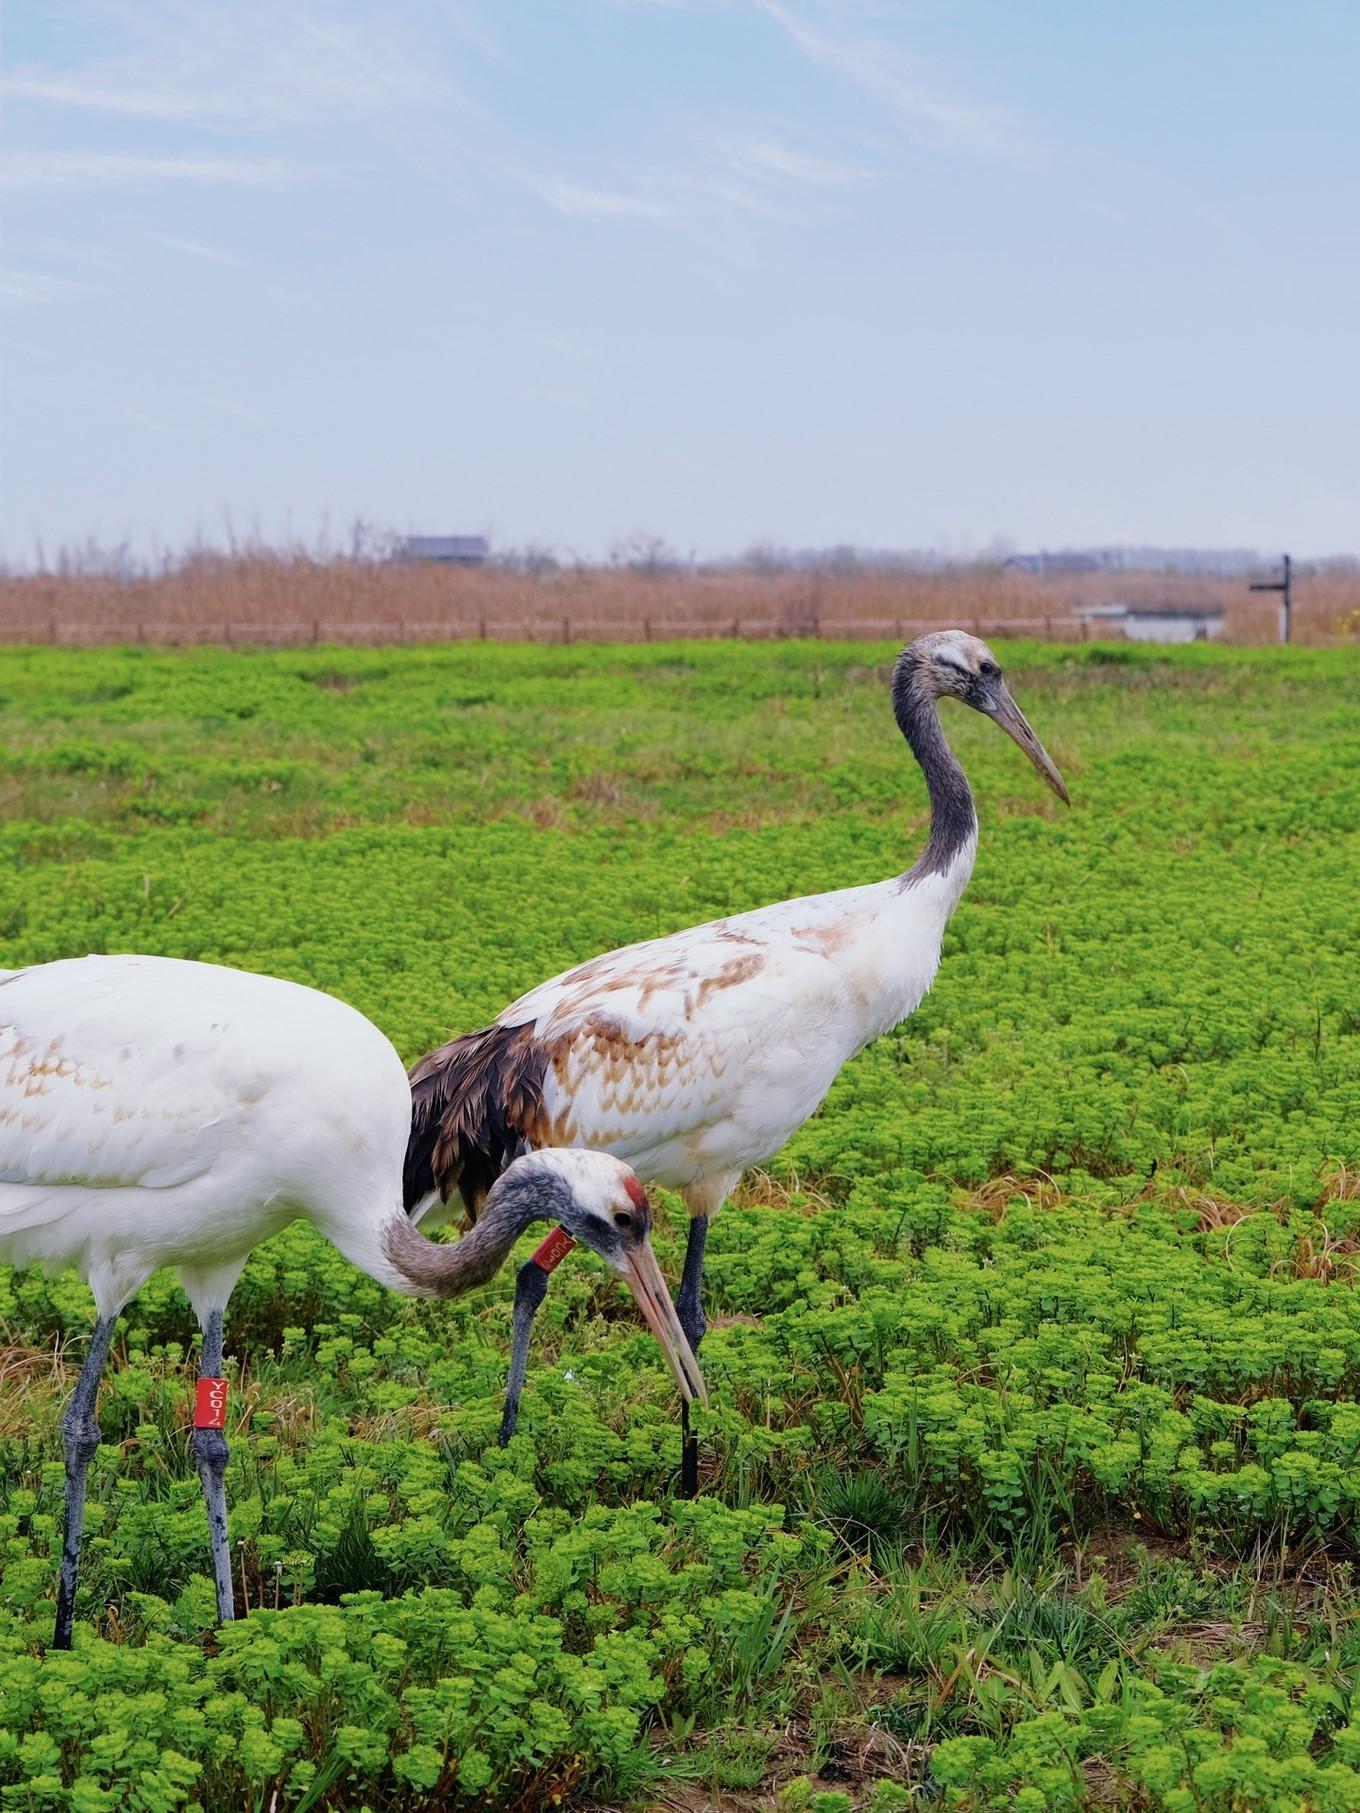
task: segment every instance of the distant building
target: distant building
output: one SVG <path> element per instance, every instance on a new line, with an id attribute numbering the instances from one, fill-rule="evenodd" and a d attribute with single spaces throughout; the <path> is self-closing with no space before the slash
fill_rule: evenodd
<path id="1" fill-rule="evenodd" d="M 1118 573 L 1138 571 L 1232 577 L 1248 574 L 1259 565 L 1259 556 L 1249 550 L 1215 550 L 1120 546 L 1107 546 L 1083 549 L 1044 550 L 1034 553 L 1014 555 L 1003 562 L 1003 569 L 1043 576 L 1097 572 Z"/>
<path id="2" fill-rule="evenodd" d="M 1076 614 L 1090 622 L 1095 633 L 1122 635 L 1129 640 L 1160 643 L 1180 643 L 1215 639 L 1221 634 L 1225 614 L 1222 607 L 1210 604 L 1128 604 L 1109 602 L 1080 609 Z"/>
<path id="3" fill-rule="evenodd" d="M 1100 572 L 1104 562 L 1094 554 L 1070 551 L 1044 552 L 1034 554 L 1012 556 L 1004 561 L 1002 569 L 1044 576 L 1060 574 Z"/>
<path id="4" fill-rule="evenodd" d="M 1221 634 L 1225 612 L 1220 606 L 1174 606 L 1142 605 L 1128 608 L 1124 621 L 1124 631 L 1127 639 L 1148 642 L 1173 643 L 1215 639 Z"/>
<path id="5" fill-rule="evenodd" d="M 403 538 L 397 545 L 395 558 L 400 561 L 458 565 L 466 567 L 484 566 L 488 557 L 488 541 L 483 535 L 412 535 Z"/>

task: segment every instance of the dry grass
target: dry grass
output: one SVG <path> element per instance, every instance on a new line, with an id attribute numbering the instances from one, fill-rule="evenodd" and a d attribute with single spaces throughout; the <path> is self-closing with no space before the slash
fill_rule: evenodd
<path id="1" fill-rule="evenodd" d="M 1278 1260 L 1271 1271 L 1276 1274 L 1287 1269 L 1294 1277 L 1312 1279 L 1325 1283 L 1343 1283 L 1354 1286 L 1360 1265 L 1360 1246 L 1350 1235 L 1334 1235 L 1324 1222 L 1319 1222 L 1318 1236 L 1304 1235 L 1298 1239 L 1288 1262 Z"/>
<path id="2" fill-rule="evenodd" d="M 1334 1201 L 1350 1201 L 1360 1199 L 1360 1167 L 1350 1166 L 1340 1161 L 1323 1169 L 1321 1178 L 1322 1190 L 1316 1205 L 1321 1208 Z"/>
<path id="3" fill-rule="evenodd" d="M 15 1345 L 0 1348 L 0 1439 L 17 1439 L 32 1432 L 36 1407 L 62 1400 L 69 1386 L 60 1348 L 37 1349 Z"/>
<path id="4" fill-rule="evenodd" d="M 1009 1173 L 993 1178 L 975 1190 L 959 1197 L 958 1206 L 966 1210 L 982 1213 L 998 1224 L 1004 1220 L 1010 1204 L 1018 1199 L 1023 1200 L 1027 1207 L 1045 1210 L 1054 1208 L 1064 1200 L 1063 1193 L 1050 1177 L 1045 1174 L 1030 1178 L 1022 1178 Z"/>
<path id="5" fill-rule="evenodd" d="M 1276 1260 L 1271 1268 L 1271 1276 L 1290 1275 L 1297 1278 L 1354 1286 L 1360 1270 L 1360 1242 L 1350 1232 L 1334 1233 L 1318 1213 L 1315 1232 L 1297 1234 L 1289 1257 Z M 1224 1255 L 1233 1230 L 1242 1222 L 1258 1215 L 1267 1215 L 1285 1225 L 1288 1221 L 1288 1207 L 1283 1198 L 1270 1205 L 1255 1207 L 1180 1187 L 1171 1192 L 1171 1199 L 1190 1211 L 1200 1232 L 1225 1231 Z M 1324 1191 L 1317 1206 L 1320 1211 L 1330 1201 L 1355 1199 L 1360 1180 L 1343 1165 L 1324 1174 Z"/>
<path id="6" fill-rule="evenodd" d="M 1263 1211 L 1255 1207 L 1216 1197 L 1206 1193 L 1190 1191 L 1183 1187 L 1177 1187 L 1171 1195 L 1195 1216 L 1197 1226 L 1202 1233 L 1221 1228 L 1230 1228 L 1252 1215 Z"/>
<path id="7" fill-rule="evenodd" d="M 925 628 L 959 624 L 985 635 L 1028 634 L 1048 639 L 1081 640 L 1086 632 L 1073 609 L 1105 600 L 1183 605 L 1215 603 L 1227 610 L 1225 636 L 1236 643 L 1273 641 L 1277 607 L 1248 593 L 1244 582 L 1152 574 L 1040 576 L 964 569 L 934 574 L 701 573 L 652 575 L 616 569 L 580 569 L 535 576 L 497 570 L 241 555 L 200 559 L 161 575 L 132 578 L 45 574 L 0 578 L 0 641 L 80 645 L 110 642 L 293 644 L 315 642 L 382 644 L 483 638 L 548 642 L 659 641 L 682 637 L 786 637 L 903 640 Z M 1309 644 L 1354 639 L 1360 620 L 1360 579 L 1332 575 L 1298 581 L 1294 636 Z"/>
<path id="8" fill-rule="evenodd" d="M 753 1167 L 744 1173 L 729 1199 L 735 1207 L 765 1207 L 796 1210 L 808 1215 L 834 1211 L 836 1205 L 830 1196 L 793 1171 L 785 1177 L 778 1177 L 760 1167 Z"/>

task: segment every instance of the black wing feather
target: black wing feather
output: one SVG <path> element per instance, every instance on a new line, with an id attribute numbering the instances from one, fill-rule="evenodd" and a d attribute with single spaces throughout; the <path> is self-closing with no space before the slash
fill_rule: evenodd
<path id="1" fill-rule="evenodd" d="M 404 1199 L 407 1212 L 435 1190 L 446 1202 L 455 1186 L 474 1220 L 487 1192 L 507 1165 L 527 1147 L 546 1144 L 542 1090 L 549 1057 L 529 1026 L 507 1027 L 498 1024 L 458 1037 L 421 1058 L 410 1070 L 413 1103 L 412 1126 L 404 1167 Z"/>

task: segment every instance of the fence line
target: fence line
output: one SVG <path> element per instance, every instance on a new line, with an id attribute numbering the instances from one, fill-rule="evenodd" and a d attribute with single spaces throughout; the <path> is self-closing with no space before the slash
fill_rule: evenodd
<path id="1" fill-rule="evenodd" d="M 0 643 L 69 647 L 116 645 L 290 647 L 313 645 L 427 645 L 472 640 L 550 644 L 625 642 L 665 642 L 690 639 L 904 641 L 932 629 L 963 627 L 984 638 L 1019 636 L 1058 641 L 1085 641 L 1092 634 L 1087 619 L 1054 614 L 1020 620 L 965 615 L 924 620 L 904 618 L 651 618 L 610 620 L 569 616 L 497 619 L 487 616 L 451 621 L 408 619 L 333 620 L 321 618 L 284 622 L 238 622 L 222 619 L 180 623 L 169 621 L 96 622 L 43 618 L 0 624 Z"/>

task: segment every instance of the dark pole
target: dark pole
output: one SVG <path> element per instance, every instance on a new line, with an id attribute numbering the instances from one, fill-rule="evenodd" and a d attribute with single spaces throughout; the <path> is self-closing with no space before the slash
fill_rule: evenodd
<path id="1" fill-rule="evenodd" d="M 1288 644 L 1291 638 L 1292 585 L 1292 564 L 1290 555 L 1286 553 L 1282 557 L 1283 576 L 1280 582 L 1251 582 L 1248 589 L 1254 592 L 1274 592 L 1282 595 L 1282 641 Z"/>

